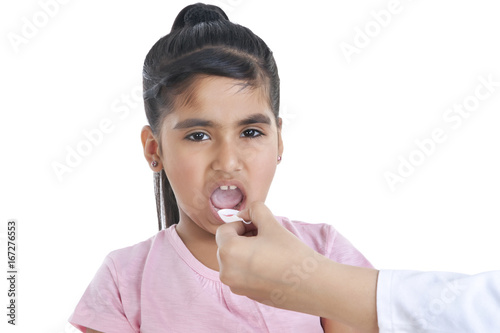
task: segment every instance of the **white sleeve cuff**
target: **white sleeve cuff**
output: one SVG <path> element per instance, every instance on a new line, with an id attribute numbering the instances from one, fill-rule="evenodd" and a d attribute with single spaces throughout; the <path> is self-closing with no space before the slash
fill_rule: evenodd
<path id="1" fill-rule="evenodd" d="M 377 315 L 379 330 L 380 333 L 386 333 L 393 332 L 392 323 L 392 314 L 391 310 L 392 300 L 392 290 L 391 288 L 392 284 L 393 270 L 380 270 L 378 275 L 377 290 Z"/>

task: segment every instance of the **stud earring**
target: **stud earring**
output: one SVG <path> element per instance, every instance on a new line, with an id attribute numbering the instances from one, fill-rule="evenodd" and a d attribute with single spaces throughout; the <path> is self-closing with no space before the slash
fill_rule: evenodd
<path id="1" fill-rule="evenodd" d="M 158 162 L 154 160 L 151 162 L 151 166 L 153 167 L 157 167 L 158 166 Z"/>
<path id="2" fill-rule="evenodd" d="M 277 158 L 278 162 L 280 162 L 282 158 L 281 155 L 278 155 L 278 160 Z"/>

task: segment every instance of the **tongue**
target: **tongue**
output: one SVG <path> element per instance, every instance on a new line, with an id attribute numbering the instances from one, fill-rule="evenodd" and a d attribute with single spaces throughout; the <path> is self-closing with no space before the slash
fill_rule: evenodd
<path id="1" fill-rule="evenodd" d="M 237 188 L 233 190 L 222 190 L 219 188 L 214 191 L 211 197 L 212 204 L 217 208 L 224 209 L 233 208 L 241 202 L 243 195 L 241 191 Z"/>

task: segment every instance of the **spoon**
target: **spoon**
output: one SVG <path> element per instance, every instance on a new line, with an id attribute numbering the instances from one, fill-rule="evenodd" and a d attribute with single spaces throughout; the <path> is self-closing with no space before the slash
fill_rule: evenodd
<path id="1" fill-rule="evenodd" d="M 241 218 L 236 215 L 240 212 L 238 210 L 230 209 L 222 209 L 218 211 L 218 213 L 222 220 L 227 223 L 238 221 L 241 221 L 246 224 L 250 224 L 252 222 L 250 221 L 245 221 Z"/>

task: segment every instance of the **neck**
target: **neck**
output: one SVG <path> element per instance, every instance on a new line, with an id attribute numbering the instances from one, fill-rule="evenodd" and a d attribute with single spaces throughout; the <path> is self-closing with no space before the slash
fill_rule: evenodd
<path id="1" fill-rule="evenodd" d="M 201 228 L 187 216 L 181 212 L 181 217 L 176 229 L 179 236 L 188 249 L 198 261 L 209 268 L 218 271 L 219 267 L 217 257 L 217 245 L 215 241 L 215 235 Z"/>

